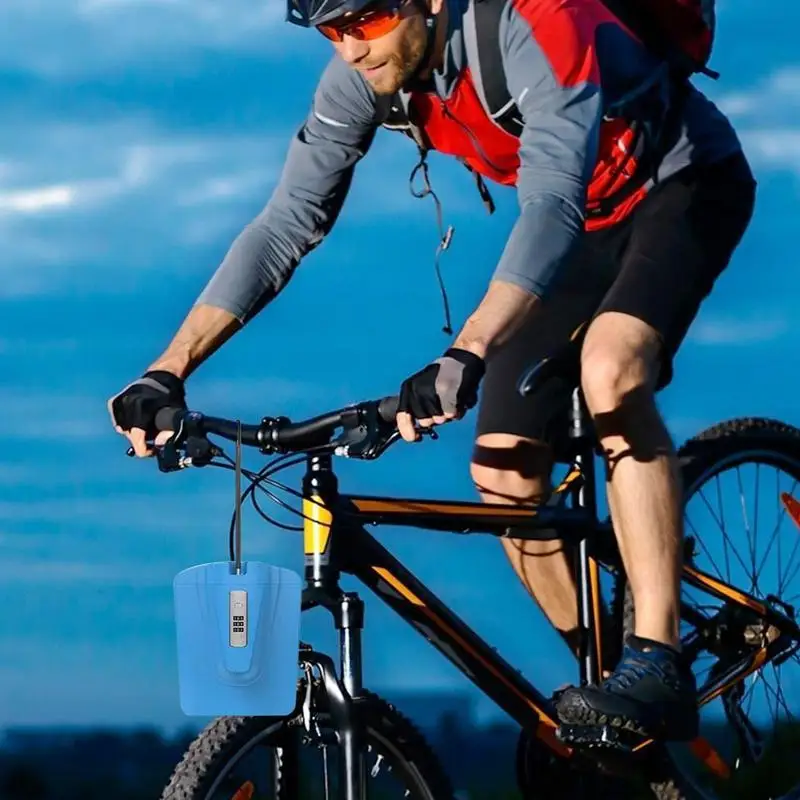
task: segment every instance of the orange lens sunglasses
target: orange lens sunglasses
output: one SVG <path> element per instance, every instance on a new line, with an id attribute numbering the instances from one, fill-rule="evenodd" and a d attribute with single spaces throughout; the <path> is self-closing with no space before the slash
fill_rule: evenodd
<path id="1" fill-rule="evenodd" d="M 382 3 L 376 8 L 338 25 L 319 25 L 318 29 L 325 37 L 334 42 L 342 42 L 345 35 L 359 40 L 366 41 L 375 39 L 385 35 L 397 28 L 403 18 L 402 9 L 407 0 L 400 0 L 387 4 Z"/>

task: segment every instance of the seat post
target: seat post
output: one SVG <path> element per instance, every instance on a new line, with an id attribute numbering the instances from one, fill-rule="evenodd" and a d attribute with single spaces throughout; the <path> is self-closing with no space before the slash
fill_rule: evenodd
<path id="1" fill-rule="evenodd" d="M 594 619 L 594 607 L 599 607 L 600 597 L 595 598 L 594 593 L 599 591 L 599 586 L 593 585 L 590 562 L 590 546 L 588 534 L 581 537 L 577 546 L 578 556 L 575 567 L 578 590 L 580 635 L 578 645 L 578 655 L 581 685 L 599 683 L 601 675 L 600 654 L 597 647 L 598 637 L 593 635 L 594 625 L 601 622 Z M 574 463 L 584 476 L 575 498 L 576 506 L 587 510 L 596 519 L 597 512 L 596 493 L 596 475 L 591 427 L 588 423 L 588 415 L 579 385 L 573 389 L 570 413 L 570 437 L 575 445 Z"/>

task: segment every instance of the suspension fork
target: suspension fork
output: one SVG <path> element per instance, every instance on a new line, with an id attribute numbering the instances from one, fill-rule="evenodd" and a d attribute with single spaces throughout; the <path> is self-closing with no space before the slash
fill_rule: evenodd
<path id="1" fill-rule="evenodd" d="M 301 651 L 301 660 L 307 667 L 307 678 L 306 697 L 302 707 L 303 723 L 313 736 L 317 731 L 313 730 L 314 722 L 313 692 L 311 686 L 312 672 L 315 667 L 319 671 L 325 696 L 325 707 L 330 714 L 332 725 L 338 739 L 340 776 L 338 800 L 366 800 L 366 759 L 364 749 L 364 730 L 356 705 L 336 671 L 335 663 L 330 656 L 313 650 Z"/>
<path id="2" fill-rule="evenodd" d="M 342 787 L 341 800 L 366 800 L 366 785 L 367 779 L 365 745 L 365 733 L 359 717 L 354 711 L 353 698 L 359 697 L 363 693 L 362 671 L 361 633 L 364 620 L 364 602 L 354 593 L 342 593 L 335 618 L 340 640 L 340 664 L 344 694 L 347 698 L 347 717 L 344 726 L 340 728 L 341 742 L 341 766 L 345 780 Z"/>

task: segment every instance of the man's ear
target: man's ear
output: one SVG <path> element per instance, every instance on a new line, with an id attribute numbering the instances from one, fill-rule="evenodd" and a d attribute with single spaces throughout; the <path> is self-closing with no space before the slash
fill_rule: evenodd
<path id="1" fill-rule="evenodd" d="M 431 13 L 435 15 L 439 14 L 444 6 L 445 0 L 424 0 L 430 9 Z"/>

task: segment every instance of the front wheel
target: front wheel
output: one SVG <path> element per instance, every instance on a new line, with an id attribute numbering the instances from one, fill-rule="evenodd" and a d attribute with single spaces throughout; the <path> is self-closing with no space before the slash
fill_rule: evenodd
<path id="1" fill-rule="evenodd" d="M 191 744 L 175 770 L 160 800 L 339 800 L 338 735 L 327 712 L 315 712 L 308 731 L 301 714 L 285 719 L 254 717 L 222 717 L 209 724 Z M 367 762 L 367 794 L 370 799 L 412 798 L 416 800 L 453 800 L 453 790 L 447 777 L 432 751 L 415 727 L 391 705 L 371 693 L 355 701 L 365 729 L 365 754 Z"/>

